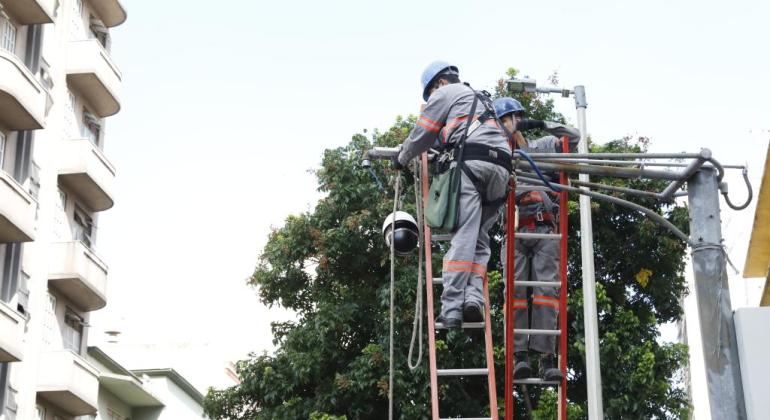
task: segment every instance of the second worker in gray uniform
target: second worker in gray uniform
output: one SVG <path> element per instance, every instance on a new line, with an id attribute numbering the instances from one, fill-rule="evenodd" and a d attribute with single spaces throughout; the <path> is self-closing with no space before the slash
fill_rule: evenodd
<path id="1" fill-rule="evenodd" d="M 562 151 L 562 136 L 568 137 L 570 151 L 574 153 L 580 139 L 580 133 L 577 129 L 555 122 L 523 119 L 524 109 L 519 102 L 511 98 L 501 98 L 495 101 L 495 111 L 503 123 L 513 134 L 518 148 L 530 153 L 556 153 Z M 515 239 L 515 280 L 560 282 L 560 242 L 553 239 Z M 527 288 L 518 286 L 514 291 L 514 302 L 506 302 L 514 307 L 514 329 L 530 329 L 556 330 L 559 308 L 559 287 L 532 287 L 532 298 L 531 319 L 529 318 Z M 558 196 L 545 191 L 516 193 L 516 201 L 518 208 L 518 232 L 551 234 L 559 232 L 558 220 L 559 208 Z M 532 373 L 529 358 L 530 351 L 540 354 L 540 376 L 546 381 L 561 381 L 562 375 L 556 364 L 556 335 L 531 335 L 515 334 L 514 339 L 515 358 L 514 379 L 529 378 Z M 532 140 L 525 140 L 521 132 L 537 128 L 544 130 L 551 135 Z M 503 266 L 505 265 L 505 243 L 502 254 Z"/>
<path id="2" fill-rule="evenodd" d="M 446 62 L 438 61 L 429 65 L 422 74 L 423 97 L 427 102 L 413 130 L 403 144 L 394 165 L 403 166 L 438 142 L 441 147 L 450 147 L 462 138 L 466 125 L 476 120 L 481 123 L 468 136 L 465 142 L 464 159 L 468 172 L 463 172 L 460 184 L 459 220 L 448 251 L 445 255 L 442 274 L 443 286 L 441 313 L 437 320 L 449 328 L 460 328 L 463 322 L 482 322 L 484 304 L 483 285 L 490 256 L 489 231 L 498 218 L 499 208 L 507 194 L 507 189 L 510 172 L 511 151 L 508 140 L 493 118 L 482 118 L 485 108 L 479 99 L 473 115 L 469 117 L 477 94 L 470 87 L 460 83 L 458 68 Z M 491 152 L 498 157 L 497 163 L 473 158 Z"/>

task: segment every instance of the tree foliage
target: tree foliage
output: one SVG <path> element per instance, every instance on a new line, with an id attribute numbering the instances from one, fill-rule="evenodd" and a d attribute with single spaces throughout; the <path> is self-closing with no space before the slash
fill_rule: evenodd
<path id="1" fill-rule="evenodd" d="M 210 389 L 205 400 L 205 412 L 212 418 L 251 419 L 378 419 L 387 417 L 388 357 L 389 252 L 381 238 L 380 224 L 393 208 L 393 173 L 387 163 L 375 162 L 373 168 L 379 179 L 386 180 L 387 189 L 381 192 L 369 173 L 359 168 L 362 151 L 373 146 L 395 146 L 404 140 L 414 124 L 414 118 L 399 118 L 387 131 L 374 133 L 373 141 L 357 133 L 346 146 L 327 150 L 316 173 L 319 191 L 325 194 L 313 211 L 287 217 L 285 224 L 272 232 L 250 280 L 264 304 L 282 306 L 296 311 L 296 321 L 273 324 L 275 354 L 254 355 L 236 365 L 242 384 L 222 390 Z M 678 375 L 687 357 L 684 345 L 659 342 L 658 325 L 677 319 L 683 312 L 678 300 L 686 292 L 682 273 L 685 244 L 636 212 L 601 201 L 592 201 L 595 244 L 597 290 L 605 414 L 607 419 L 652 418 L 683 418 L 689 410 Z M 399 258 L 396 264 L 395 389 L 397 418 L 408 419 L 430 418 L 430 393 L 426 354 L 416 371 L 407 370 L 406 357 L 414 313 L 417 256 Z M 586 418 L 581 268 L 577 197 L 569 197 L 569 309 L 568 388 L 570 418 Z M 441 417 L 488 415 L 486 386 L 482 378 L 440 380 Z M 503 395 L 503 285 L 499 255 L 502 234 L 498 227 L 492 238 L 493 256 L 490 262 L 490 289 L 499 397 Z M 476 367 L 484 365 L 482 337 L 453 332 L 437 335 L 439 367 Z M 517 96 L 537 119 L 562 120 L 551 99 L 526 94 Z M 530 396 L 538 408 L 530 416 L 534 419 L 555 419 L 556 393 L 529 388 Z M 645 199 L 633 200 L 656 210 L 682 229 L 686 228 L 686 209 Z M 626 138 L 591 147 L 596 151 L 645 151 L 647 140 Z M 601 179 L 602 182 L 650 190 L 663 188 L 660 181 Z M 402 182 L 404 209 L 413 214 L 414 190 L 411 174 L 406 173 Z M 438 268 L 445 245 L 434 246 L 434 267 Z M 517 402 L 517 418 L 527 418 L 522 400 Z M 495 94 L 505 94 L 505 84 L 499 82 Z"/>

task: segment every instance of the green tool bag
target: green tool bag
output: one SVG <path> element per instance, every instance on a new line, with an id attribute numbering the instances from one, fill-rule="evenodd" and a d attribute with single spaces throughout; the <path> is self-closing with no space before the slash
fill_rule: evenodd
<path id="1" fill-rule="evenodd" d="M 460 184 L 462 175 L 462 171 L 458 162 L 451 162 L 449 168 L 444 171 L 433 176 L 430 187 L 427 207 L 425 213 L 425 220 L 430 228 L 437 231 L 447 233 L 451 233 L 456 230 L 459 218 Z"/>
<path id="2" fill-rule="evenodd" d="M 454 233 L 458 226 L 460 210 L 460 189 L 464 163 L 463 158 L 463 150 L 475 112 L 478 98 L 474 90 L 474 98 L 464 132 L 460 140 L 456 143 L 451 151 L 443 153 L 436 164 L 436 172 L 431 181 L 427 206 L 425 212 L 425 220 L 430 228 L 440 233 Z"/>

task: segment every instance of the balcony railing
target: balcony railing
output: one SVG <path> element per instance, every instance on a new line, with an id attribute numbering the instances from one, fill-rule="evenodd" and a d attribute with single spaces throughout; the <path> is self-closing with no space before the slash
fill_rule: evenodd
<path id="1" fill-rule="evenodd" d="M 121 74 L 117 67 L 112 61 L 108 53 L 97 39 L 70 41 L 68 50 L 67 67 L 67 80 L 72 88 L 83 96 L 95 114 L 102 118 L 116 114 L 120 109 L 118 94 L 121 82 Z"/>
<path id="2" fill-rule="evenodd" d="M 88 139 L 75 139 L 61 142 L 59 173 L 59 182 L 70 189 L 90 211 L 98 212 L 106 210 L 112 207 L 114 203 L 111 191 L 115 176 L 115 169 L 101 150 Z"/>
<path id="3" fill-rule="evenodd" d="M 24 329 L 24 318 L 4 302 L 0 301 L 0 363 L 9 362 L 14 362 L 22 360 L 22 349 Z"/>
<path id="4" fill-rule="evenodd" d="M 79 309 L 86 312 L 100 309 L 106 306 L 106 288 L 108 268 L 95 253 L 79 241 L 53 243 L 51 247 L 48 279 L 50 287 L 56 290 L 72 302 Z"/>
<path id="5" fill-rule="evenodd" d="M 42 353 L 38 369 L 37 395 L 53 404 L 71 416 L 80 416 L 94 414 L 97 409 L 98 394 L 99 386 L 97 369 L 80 356 L 69 350 Z"/>
<path id="6" fill-rule="evenodd" d="M 33 198 L 7 173 L 0 169 L 0 243 L 27 242 L 34 240 L 36 208 L 37 204 Z"/>
<path id="7" fill-rule="evenodd" d="M 44 89 L 34 76 L 18 57 L 9 51 L 0 49 L 0 125 L 10 130 L 33 130 L 43 128 L 43 124 L 46 104 L 46 93 Z"/>

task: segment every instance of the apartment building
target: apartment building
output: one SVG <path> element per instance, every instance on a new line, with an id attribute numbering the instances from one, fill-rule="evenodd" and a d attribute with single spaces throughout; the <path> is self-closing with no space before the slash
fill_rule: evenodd
<path id="1" fill-rule="evenodd" d="M 121 73 L 111 57 L 111 31 L 126 20 L 126 11 L 118 0 L 0 0 L 0 419 L 68 420 L 80 416 L 120 419 L 124 417 L 96 413 L 99 408 L 100 367 L 87 357 L 87 341 L 90 313 L 106 306 L 108 264 L 98 254 L 99 213 L 112 207 L 115 199 L 112 192 L 115 170 L 104 151 L 107 121 L 120 110 Z"/>
<path id="2" fill-rule="evenodd" d="M 93 346 L 88 348 L 87 358 L 100 371 L 99 384 L 98 410 L 96 415 L 84 416 L 88 420 L 112 420 L 116 419 L 149 420 L 203 419 L 203 395 L 185 378 L 172 368 L 129 370 L 116 360 L 102 348 Z"/>

